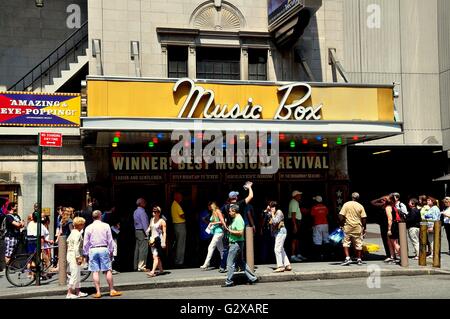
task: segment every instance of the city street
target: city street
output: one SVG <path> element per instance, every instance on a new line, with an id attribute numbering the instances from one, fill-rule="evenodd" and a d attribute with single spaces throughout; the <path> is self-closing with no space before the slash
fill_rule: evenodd
<path id="1" fill-rule="evenodd" d="M 219 286 L 196 287 L 166 288 L 126 291 L 119 299 L 153 299 L 157 298 L 162 299 L 235 299 L 238 295 L 240 299 L 365 299 L 449 299 L 450 276 L 436 275 L 430 280 L 430 276 L 420 276 L 410 277 L 406 276 L 396 277 L 386 277 L 380 278 L 380 288 L 369 288 L 367 284 L 367 278 L 359 278 L 328 280 L 282 282 L 276 283 L 261 283 L 253 286 L 243 285 L 230 288 L 223 288 Z M 64 299 L 65 295 L 60 296 L 33 298 L 36 299 Z"/>

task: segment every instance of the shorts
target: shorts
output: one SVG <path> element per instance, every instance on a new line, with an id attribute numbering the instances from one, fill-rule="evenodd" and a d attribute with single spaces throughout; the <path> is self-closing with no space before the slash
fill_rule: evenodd
<path id="1" fill-rule="evenodd" d="M 320 224 L 322 225 L 317 225 L 313 227 L 313 243 L 316 245 L 322 245 L 323 243 L 328 244 L 329 242 L 328 235 L 329 237 L 329 228 L 327 224 Z"/>
<path id="2" fill-rule="evenodd" d="M 36 241 L 27 241 L 27 252 L 28 254 L 32 254 L 36 252 L 37 246 L 37 245 Z"/>
<path id="3" fill-rule="evenodd" d="M 393 222 L 391 227 L 391 231 L 392 235 L 388 237 L 390 238 L 388 239 L 399 239 L 399 229 L 398 224 L 397 222 Z"/>
<path id="4" fill-rule="evenodd" d="M 363 248 L 363 243 L 362 234 L 360 233 L 345 233 L 345 236 L 343 242 L 343 247 L 349 248 L 353 238 L 355 249 L 358 250 L 362 250 Z"/>
<path id="5" fill-rule="evenodd" d="M 96 248 L 91 248 L 89 251 L 89 266 L 88 270 L 94 272 L 102 271 L 102 272 L 110 270 L 112 270 L 111 264 L 111 260 L 108 248 L 106 247 L 100 247 Z"/>
<path id="6" fill-rule="evenodd" d="M 14 250 L 18 243 L 18 238 L 14 237 L 5 237 L 5 247 L 6 245 L 5 252 L 5 256 L 9 258 L 13 254 Z"/>

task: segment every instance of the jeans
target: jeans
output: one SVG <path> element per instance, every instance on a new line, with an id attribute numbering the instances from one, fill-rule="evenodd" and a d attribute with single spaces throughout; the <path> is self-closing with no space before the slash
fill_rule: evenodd
<path id="1" fill-rule="evenodd" d="M 228 252 L 227 263 L 227 274 L 226 285 L 230 285 L 234 283 L 232 281 L 235 269 L 236 268 L 232 265 L 236 263 L 236 266 L 240 266 L 244 271 L 246 275 L 250 282 L 253 282 L 257 280 L 257 278 L 251 271 L 247 264 L 243 261 L 242 257 L 244 241 L 234 243 L 230 243 Z"/>

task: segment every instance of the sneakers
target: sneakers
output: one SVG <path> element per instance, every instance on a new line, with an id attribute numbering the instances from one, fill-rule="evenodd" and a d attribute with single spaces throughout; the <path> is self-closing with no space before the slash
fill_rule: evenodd
<path id="1" fill-rule="evenodd" d="M 120 272 L 113 269 L 112 271 L 112 275 L 116 275 L 121 273 Z"/>
<path id="2" fill-rule="evenodd" d="M 347 266 L 351 264 L 352 262 L 352 260 L 350 258 L 346 258 L 342 264 L 341 262 L 341 266 Z"/>
<path id="3" fill-rule="evenodd" d="M 89 294 L 80 291 L 77 296 L 80 298 L 87 297 L 88 295 Z"/>
<path id="4" fill-rule="evenodd" d="M 296 257 L 302 261 L 306 260 L 308 259 L 300 254 L 297 254 Z"/>
<path id="5" fill-rule="evenodd" d="M 220 286 L 224 288 L 233 287 L 234 285 L 234 283 L 226 283 Z"/>
<path id="6" fill-rule="evenodd" d="M 204 265 L 200 266 L 200 269 L 206 269 L 209 267 L 207 265 Z"/>
<path id="7" fill-rule="evenodd" d="M 301 259 L 296 256 L 291 256 L 291 262 L 300 262 L 303 260 Z"/>
<path id="8" fill-rule="evenodd" d="M 384 260 L 385 263 L 389 263 L 394 261 L 394 258 L 389 257 Z"/>
<path id="9" fill-rule="evenodd" d="M 363 263 L 361 259 L 357 259 L 357 265 L 361 266 L 362 264 L 363 266 Z"/>
<path id="10" fill-rule="evenodd" d="M 75 294 L 68 293 L 66 296 L 66 299 L 76 299 L 80 297 L 79 295 L 75 295 Z"/>
<path id="11" fill-rule="evenodd" d="M 228 271 L 225 269 L 221 268 L 220 267 L 218 272 L 221 273 L 225 273 Z"/>

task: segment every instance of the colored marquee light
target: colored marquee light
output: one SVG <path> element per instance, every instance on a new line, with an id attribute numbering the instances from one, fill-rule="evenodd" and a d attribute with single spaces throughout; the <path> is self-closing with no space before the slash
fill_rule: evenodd
<path id="1" fill-rule="evenodd" d="M 294 140 L 293 140 L 290 142 L 290 146 L 291 148 L 295 148 L 296 146 L 296 144 Z"/>
<path id="2" fill-rule="evenodd" d="M 115 143 L 119 143 L 120 142 L 120 138 L 116 136 L 113 138 L 113 142 Z"/>
<path id="3" fill-rule="evenodd" d="M 239 139 L 241 140 L 245 140 L 246 136 L 246 135 L 242 133 L 239 135 Z"/>
<path id="4" fill-rule="evenodd" d="M 120 139 L 121 133 L 120 131 L 116 131 L 115 133 L 115 137 L 119 137 Z"/>
<path id="5" fill-rule="evenodd" d="M 234 138 L 230 139 L 229 143 L 230 145 L 234 145 L 235 143 L 235 138 L 233 137 Z"/>
<path id="6" fill-rule="evenodd" d="M 323 137 L 321 136 L 317 136 L 316 139 L 318 141 L 322 141 L 323 139 Z"/>
<path id="7" fill-rule="evenodd" d="M 115 148 L 119 145 L 116 143 L 112 143 L 112 147 Z"/>
<path id="8" fill-rule="evenodd" d="M 198 139 L 203 139 L 203 133 L 197 133 L 196 136 Z"/>
<path id="9" fill-rule="evenodd" d="M 163 133 L 158 133 L 157 136 L 160 140 L 161 139 L 164 137 Z"/>
<path id="10" fill-rule="evenodd" d="M 188 148 L 189 146 L 190 148 L 191 143 L 188 142 L 190 141 L 185 141 L 184 143 L 184 147 Z M 191 140 L 192 143 L 196 142 L 195 141 L 195 139 Z"/>
<path id="11" fill-rule="evenodd" d="M 196 141 L 196 138 L 194 137 L 191 138 L 191 142 L 193 145 Z M 186 144 L 187 144 L 187 143 L 186 142 Z M 187 147 L 187 146 L 186 145 L 186 147 Z"/>
<path id="12" fill-rule="evenodd" d="M 160 140 L 156 137 L 153 137 L 152 142 L 155 144 L 157 144 L 159 141 Z"/>
<path id="13" fill-rule="evenodd" d="M 227 146 L 227 144 L 225 143 L 222 144 L 223 149 L 225 149 Z"/>
<path id="14" fill-rule="evenodd" d="M 155 146 L 153 141 L 149 141 L 148 143 L 148 147 L 153 148 Z"/>
<path id="15" fill-rule="evenodd" d="M 358 141 L 359 139 L 359 137 L 358 136 L 354 136 L 351 138 L 355 141 Z"/>
<path id="16" fill-rule="evenodd" d="M 279 135 L 279 139 L 282 141 L 286 140 L 285 139 L 285 134 L 284 133 L 280 133 Z"/>
<path id="17" fill-rule="evenodd" d="M 329 147 L 328 146 L 328 142 L 325 138 L 325 140 L 323 140 L 322 146 L 325 148 Z"/>
<path id="18" fill-rule="evenodd" d="M 302 140 L 302 144 L 305 145 L 307 145 L 309 142 L 307 138 L 303 138 Z"/>
<path id="19" fill-rule="evenodd" d="M 260 148 L 262 147 L 262 143 L 259 139 L 257 142 L 257 147 Z"/>
<path id="20" fill-rule="evenodd" d="M 342 137 L 337 137 L 336 142 L 337 145 L 342 145 L 343 144 Z"/>

